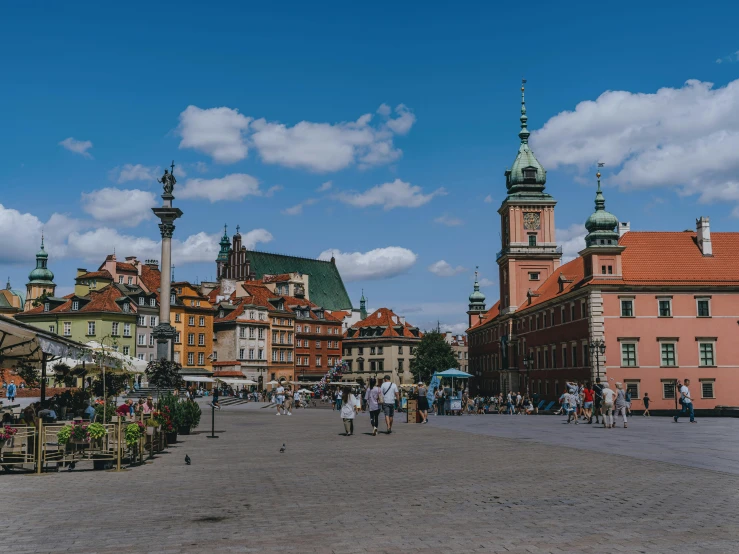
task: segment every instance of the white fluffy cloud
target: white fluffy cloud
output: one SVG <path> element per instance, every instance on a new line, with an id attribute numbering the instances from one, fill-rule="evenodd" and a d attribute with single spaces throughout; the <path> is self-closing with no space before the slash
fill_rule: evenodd
<path id="1" fill-rule="evenodd" d="M 463 224 L 463 220 L 445 214 L 434 219 L 434 222 L 450 227 L 455 226 L 459 226 Z"/>
<path id="2" fill-rule="evenodd" d="M 182 138 L 179 148 L 192 148 L 212 156 L 215 161 L 222 163 L 232 163 L 246 158 L 250 145 L 256 148 L 263 162 L 319 172 L 337 171 L 354 164 L 365 167 L 389 163 L 398 159 L 403 154 L 393 143 L 394 136 L 408 134 L 415 121 L 415 115 L 402 103 L 395 108 L 395 117 L 388 111 L 383 110 L 378 123 L 372 124 L 372 114 L 364 114 L 355 121 L 334 123 L 321 123 L 302 121 L 292 126 L 262 118 L 256 119 L 242 115 L 237 110 L 225 107 L 203 109 L 192 105 L 180 114 L 179 132 Z"/>
<path id="3" fill-rule="evenodd" d="M 556 229 L 556 238 L 559 245 L 561 245 L 563 250 L 562 263 L 565 263 L 577 257 L 579 252 L 585 248 L 585 238 L 587 232 L 583 224 L 572 224 L 566 229 Z"/>
<path id="4" fill-rule="evenodd" d="M 484 202 L 487 203 L 491 203 L 493 202 L 493 198 L 492 195 L 488 195 L 484 198 Z"/>
<path id="5" fill-rule="evenodd" d="M 120 225 L 133 227 L 152 217 L 151 208 L 156 205 L 155 195 L 151 192 L 136 189 L 130 190 L 124 190 L 112 187 L 81 194 L 82 210 L 91 215 L 94 219 L 108 223 L 115 223 Z"/>
<path id="6" fill-rule="evenodd" d="M 542 163 L 549 169 L 572 165 L 581 172 L 600 161 L 615 172 L 610 181 L 625 189 L 643 189 L 655 187 L 674 187 L 681 195 L 697 195 L 700 202 L 733 202 L 739 204 L 739 131 L 739 80 L 732 81 L 724 87 L 714 88 L 712 83 L 690 80 L 681 88 L 663 88 L 654 93 L 634 93 L 626 91 L 607 91 L 594 101 L 585 101 L 578 104 L 574 111 L 563 112 L 553 117 L 538 131 L 532 133 L 532 142 Z"/>
<path id="7" fill-rule="evenodd" d="M 317 190 L 317 192 L 325 192 L 331 189 L 333 185 L 333 181 L 325 181 Z"/>
<path id="8" fill-rule="evenodd" d="M 344 203 L 357 207 L 382 206 L 384 210 L 388 210 L 401 207 L 416 208 L 429 203 L 435 196 L 447 194 L 444 189 L 440 188 L 428 194 L 423 194 L 421 186 L 414 186 L 397 178 L 395 181 L 378 185 L 364 192 L 343 192 L 336 195 L 337 199 Z"/>
<path id="9" fill-rule="evenodd" d="M 249 195 L 262 195 L 259 186 L 259 181 L 255 178 L 247 174 L 231 174 L 221 178 L 211 179 L 194 178 L 196 179 L 189 179 L 179 191 L 175 190 L 176 197 L 184 199 L 203 198 L 208 200 L 212 203 L 217 201 L 241 199 Z M 276 190 L 273 186 L 268 192 L 270 195 Z"/>
<path id="10" fill-rule="evenodd" d="M 70 151 L 81 155 L 88 158 L 92 158 L 91 154 L 87 151 L 93 147 L 92 141 L 87 140 L 83 140 L 83 141 L 75 139 L 73 137 L 69 137 L 59 142 L 59 145 Z"/>
<path id="11" fill-rule="evenodd" d="M 298 215 L 302 213 L 304 207 L 309 206 L 315 204 L 318 200 L 310 198 L 300 203 L 282 210 L 283 215 Z"/>
<path id="12" fill-rule="evenodd" d="M 237 110 L 226 107 L 203 109 L 190 105 L 180 115 L 180 122 L 178 130 L 182 139 L 179 148 L 191 148 L 206 153 L 219 163 L 233 163 L 246 158 L 248 151 L 245 135 L 252 119 L 241 114 Z"/>
<path id="13" fill-rule="evenodd" d="M 468 270 L 462 266 L 458 266 L 454 267 L 444 260 L 440 260 L 428 266 L 428 270 L 432 273 L 440 277 L 453 277 Z"/>
<path id="14" fill-rule="evenodd" d="M 341 252 L 337 250 L 325 250 L 318 257 L 322 260 L 330 260 L 332 256 L 335 257 L 336 264 L 343 278 L 347 281 L 372 280 L 389 278 L 403 273 L 412 267 L 417 259 L 417 255 L 409 249 L 398 247 L 384 247 L 365 252 Z"/>
<path id="15" fill-rule="evenodd" d="M 130 181 L 156 181 L 160 174 L 160 168 L 155 166 L 145 166 L 141 164 L 126 164 L 119 167 L 115 167 L 110 173 L 111 177 L 120 184 Z"/>
<path id="16" fill-rule="evenodd" d="M 36 216 L 29 213 L 23 213 L 15 209 L 8 208 L 0 204 L 0 235 L 3 239 L 0 251 L 0 263 L 30 263 L 33 259 L 40 246 L 42 232 L 44 233 L 46 250 L 64 258 L 66 254 L 66 239 L 69 234 L 82 226 L 80 221 L 62 214 L 54 213 L 45 223 Z"/>

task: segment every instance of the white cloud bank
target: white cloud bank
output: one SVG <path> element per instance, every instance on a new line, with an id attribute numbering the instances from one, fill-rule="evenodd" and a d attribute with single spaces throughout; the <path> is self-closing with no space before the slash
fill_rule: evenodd
<path id="1" fill-rule="evenodd" d="M 444 260 L 440 260 L 428 266 L 428 270 L 432 273 L 440 277 L 452 277 L 464 272 L 468 270 L 462 266 L 458 266 L 454 267 Z"/>
<path id="2" fill-rule="evenodd" d="M 178 198 L 185 199 L 203 198 L 208 200 L 212 203 L 225 200 L 238 200 L 250 195 L 260 196 L 265 195 L 271 195 L 282 187 L 273 187 L 263 194 L 259 187 L 259 180 L 247 174 L 230 174 L 221 178 L 211 179 L 205 179 L 199 178 L 189 179 L 179 191 L 175 190 L 175 194 Z"/>
<path id="3" fill-rule="evenodd" d="M 417 259 L 417 255 L 409 249 L 391 246 L 391 247 L 378 248 L 367 252 L 342 252 L 338 250 L 325 250 L 318 257 L 322 260 L 330 260 L 333 255 L 342 278 L 348 281 L 373 280 L 389 278 L 404 273 L 414 265 Z"/>
<path id="4" fill-rule="evenodd" d="M 69 151 L 79 154 L 87 158 L 92 158 L 91 154 L 87 151 L 93 147 L 93 143 L 88 140 L 83 140 L 83 141 L 75 139 L 73 137 L 69 137 L 59 142 L 61 146 Z"/>
<path id="5" fill-rule="evenodd" d="M 440 188 L 428 194 L 423 194 L 421 187 L 412 185 L 399 179 L 394 181 L 378 185 L 364 192 L 342 192 L 336 195 L 336 199 L 346 204 L 357 207 L 382 206 L 385 211 L 400 207 L 411 208 L 416 208 L 424 205 L 431 201 L 435 196 L 447 194 L 444 189 Z"/>
<path id="6" fill-rule="evenodd" d="M 563 251 L 562 264 L 566 263 L 577 257 L 579 252 L 585 248 L 585 238 L 587 232 L 583 224 L 572 224 L 566 229 L 556 229 L 556 235 L 557 243 L 562 246 Z"/>
<path id="7" fill-rule="evenodd" d="M 153 216 L 151 209 L 157 204 L 154 193 L 137 189 L 129 190 L 124 190 L 116 188 L 105 188 L 88 193 L 82 193 L 82 209 L 96 220 L 105 222 L 134 227 L 143 221 L 149 219 Z"/>
<path id="8" fill-rule="evenodd" d="M 415 115 L 403 104 L 396 106 L 394 113 L 385 104 L 378 109 L 379 121 L 373 123 L 373 114 L 364 114 L 355 121 L 334 123 L 320 123 L 301 121 L 293 126 L 245 116 L 235 109 L 224 107 L 204 109 L 191 105 L 181 113 L 178 131 L 181 137 L 180 148 L 191 148 L 207 154 L 220 163 L 234 163 L 247 157 L 250 147 L 256 148 L 263 162 L 318 172 L 338 171 L 355 164 L 362 168 L 394 162 L 402 155 L 402 151 L 395 146 L 393 141 L 395 136 L 408 134 L 415 121 Z"/>
<path id="9" fill-rule="evenodd" d="M 600 160 L 616 171 L 610 181 L 625 190 L 670 187 L 682 195 L 698 195 L 699 203 L 730 202 L 739 204 L 739 123 L 739 80 L 732 81 L 723 87 L 714 88 L 712 83 L 689 79 L 682 88 L 663 88 L 654 93 L 636 93 L 625 91 L 607 91 L 594 101 L 583 101 L 576 106 L 574 111 L 565 111 L 553 117 L 539 130 L 533 133 L 531 140 L 540 160 L 547 169 L 573 165 L 581 174 Z M 739 205 L 733 212 L 739 217 Z"/>

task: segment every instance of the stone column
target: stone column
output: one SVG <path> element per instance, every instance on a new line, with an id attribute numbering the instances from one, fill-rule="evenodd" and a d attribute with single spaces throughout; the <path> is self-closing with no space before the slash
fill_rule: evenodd
<path id="1" fill-rule="evenodd" d="M 172 192 L 175 182 L 173 176 L 169 178 L 166 170 L 161 182 L 164 182 L 163 206 L 159 208 L 152 208 L 153 213 L 162 221 L 159 225 L 162 241 L 161 277 L 160 288 L 160 318 L 159 325 L 153 330 L 157 345 L 157 358 L 171 361 L 173 357 L 173 340 L 175 336 L 175 330 L 170 323 L 171 270 L 171 241 L 175 228 L 174 221 L 184 214 L 180 209 L 172 207 L 173 197 Z"/>

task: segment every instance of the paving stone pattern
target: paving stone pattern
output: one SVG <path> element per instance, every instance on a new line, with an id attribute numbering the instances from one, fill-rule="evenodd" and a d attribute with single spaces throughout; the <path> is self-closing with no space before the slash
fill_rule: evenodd
<path id="1" fill-rule="evenodd" d="M 249 404 L 217 412 L 219 439 L 206 439 L 206 416 L 199 434 L 188 436 L 152 463 L 123 473 L 78 471 L 38 476 L 0 475 L 1 512 L 0 551 L 16 554 L 47 552 L 93 553 L 306 552 L 347 554 L 356 552 L 493 553 L 642 552 L 652 554 L 667 552 L 727 553 L 739 551 L 739 475 L 629 456 L 627 447 L 611 453 L 576 449 L 570 426 L 558 426 L 551 416 L 525 423 L 562 434 L 559 445 L 466 432 L 465 425 L 495 425 L 499 416 L 472 416 L 452 422 L 431 420 L 430 425 L 397 424 L 393 435 L 369 436 L 368 415 L 358 416 L 354 437 L 344 437 L 338 413 L 325 410 L 302 410 L 287 418 Z M 184 464 L 185 453 L 193 459 L 191 467 Z M 284 441 L 288 451 L 278 453 Z"/>

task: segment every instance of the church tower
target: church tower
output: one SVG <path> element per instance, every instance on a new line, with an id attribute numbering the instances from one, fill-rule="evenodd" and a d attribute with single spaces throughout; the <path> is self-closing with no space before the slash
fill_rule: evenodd
<path id="1" fill-rule="evenodd" d="M 43 235 L 42 235 L 40 251 L 36 255 L 36 267 L 29 275 L 29 281 L 27 284 L 27 290 L 24 311 L 28 311 L 34 307 L 34 302 L 42 296 L 54 296 L 56 287 L 54 281 L 54 275 L 52 271 L 48 269 L 48 253 L 45 251 Z"/>
<path id="2" fill-rule="evenodd" d="M 486 313 L 486 307 L 485 303 L 486 297 L 480 290 L 478 279 L 478 272 L 476 269 L 475 274 L 475 278 L 473 290 L 469 297 L 468 313 L 468 327 L 471 327 L 477 320 L 481 316 Z"/>
<path id="3" fill-rule="evenodd" d="M 507 195 L 498 211 L 501 217 L 501 227 L 502 247 L 496 256 L 500 274 L 500 302 L 501 314 L 513 312 L 525 302 L 528 289 L 535 290 L 559 267 L 562 252 L 555 242 L 555 231 L 554 210 L 557 201 L 545 191 L 546 172 L 535 156 L 528 143 L 530 133 L 527 129 L 524 79 L 521 88 L 520 147 L 512 167 L 505 172 Z"/>
<path id="4" fill-rule="evenodd" d="M 595 200 L 595 211 L 587 219 L 585 226 L 588 233 L 585 238 L 586 248 L 579 253 L 584 259 L 584 278 L 613 279 L 621 279 L 622 272 L 621 254 L 625 248 L 619 245 L 618 218 L 605 210 L 605 199 L 601 189 L 601 173 L 597 171 L 597 188 Z"/>
<path id="5" fill-rule="evenodd" d="M 216 259 L 217 269 L 217 280 L 220 280 L 224 275 L 224 271 L 229 262 L 230 246 L 230 242 L 227 233 L 227 225 L 224 225 L 224 234 L 220 241 L 220 250 Z"/>

